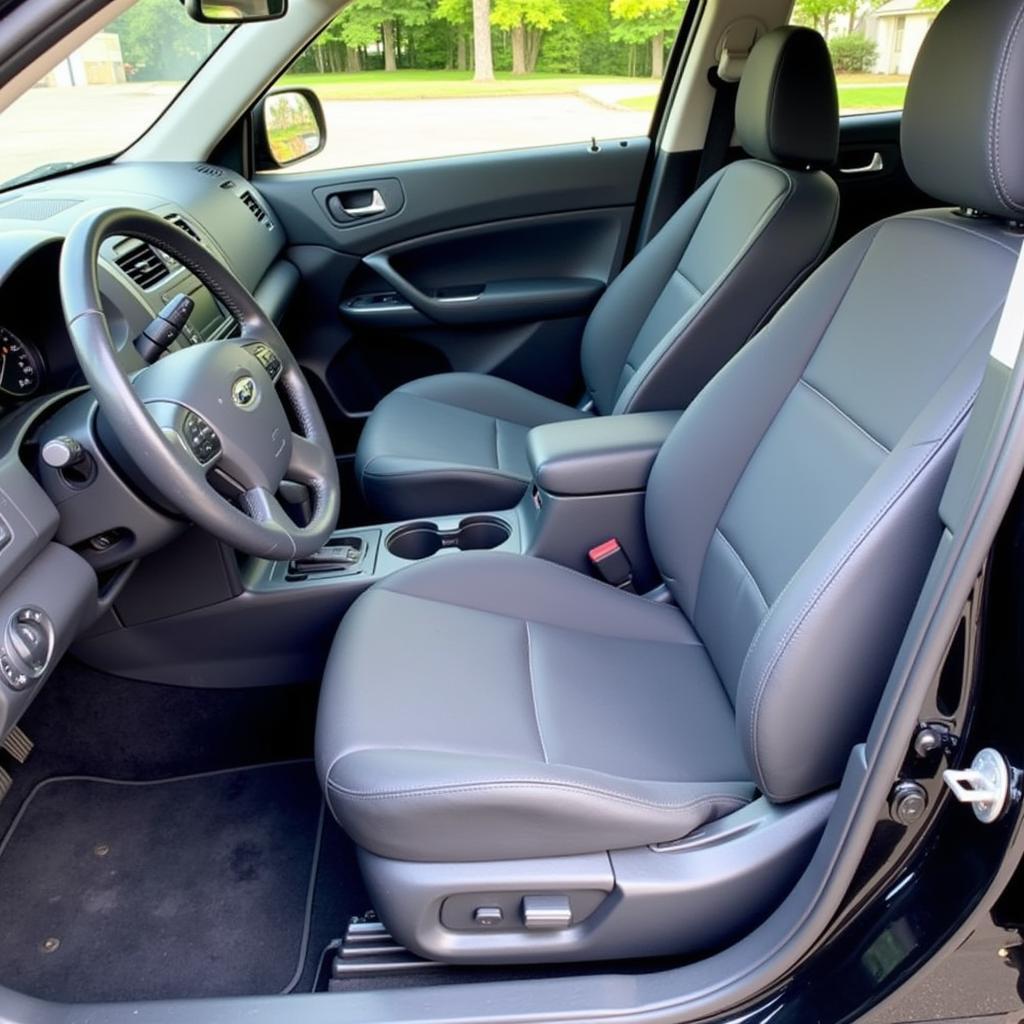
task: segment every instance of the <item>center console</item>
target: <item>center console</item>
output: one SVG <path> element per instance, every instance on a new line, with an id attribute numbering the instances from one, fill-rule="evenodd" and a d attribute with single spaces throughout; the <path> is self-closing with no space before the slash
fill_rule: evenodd
<path id="1" fill-rule="evenodd" d="M 592 571 L 588 551 L 614 538 L 629 561 L 634 589 L 642 593 L 661 583 L 646 540 L 644 505 L 647 480 L 659 449 L 678 419 L 678 413 L 645 413 L 614 417 L 597 417 L 536 427 L 527 438 L 532 480 L 518 506 L 509 510 L 438 517 L 338 530 L 321 550 L 306 559 L 277 562 L 239 556 L 199 530 L 191 530 L 179 540 L 142 561 L 118 597 L 114 610 L 76 647 L 83 660 L 114 673 L 158 682 L 208 686 L 260 685 L 318 678 L 330 643 L 342 617 L 359 595 L 390 574 L 418 563 L 485 550 L 540 557 L 588 574 Z"/>

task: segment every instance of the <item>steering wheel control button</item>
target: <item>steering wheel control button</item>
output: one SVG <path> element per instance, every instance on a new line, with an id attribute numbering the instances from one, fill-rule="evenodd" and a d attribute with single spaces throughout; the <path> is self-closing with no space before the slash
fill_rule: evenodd
<path id="1" fill-rule="evenodd" d="M 269 346 L 260 342 L 246 346 L 248 351 L 252 353 L 265 369 L 272 380 L 276 382 L 282 371 L 282 365 L 280 360 Z"/>
<path id="2" fill-rule="evenodd" d="M 569 898 L 563 895 L 529 895 L 523 897 L 521 907 L 523 924 L 527 930 L 561 930 L 569 927 L 572 922 L 572 913 Z"/>
<path id="3" fill-rule="evenodd" d="M 6 684 L 13 689 L 20 690 L 44 674 L 50 664 L 54 649 L 54 631 L 52 622 L 46 613 L 36 607 L 23 607 L 12 615 L 5 630 L 4 643 L 0 650 L 0 671 Z"/>
<path id="4" fill-rule="evenodd" d="M 200 464 L 204 465 L 212 461 L 221 451 L 221 442 L 212 427 L 198 415 L 190 411 L 185 416 L 182 427 L 184 439 L 189 449 Z"/>

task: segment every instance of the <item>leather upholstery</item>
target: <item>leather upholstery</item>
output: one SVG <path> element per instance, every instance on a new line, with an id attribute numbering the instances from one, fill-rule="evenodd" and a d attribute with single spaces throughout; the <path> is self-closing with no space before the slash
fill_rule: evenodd
<path id="1" fill-rule="evenodd" d="M 763 37 L 754 48 L 752 82 L 739 92 L 746 126 L 740 137 L 768 160 L 740 160 L 719 171 L 700 187 L 610 285 L 588 319 L 581 345 L 582 372 L 595 413 L 616 414 L 684 408 L 822 258 L 831 240 L 838 211 L 838 190 L 826 173 L 798 168 L 834 160 L 839 128 L 834 79 L 824 42 L 809 29 L 783 29 Z M 524 440 L 528 427 L 575 418 L 578 410 L 536 396 L 510 383 L 480 374 L 447 374 L 407 384 L 385 398 L 371 416 L 359 444 L 356 466 L 368 502 L 386 519 L 486 510 L 513 506 L 529 483 Z M 807 121 L 806 133 L 792 126 Z"/>
<path id="2" fill-rule="evenodd" d="M 536 425 L 588 417 L 585 413 L 552 401 L 509 382 L 482 374 L 449 373 L 422 378 L 394 391 L 383 399 L 365 426 L 356 457 L 356 469 L 366 500 L 391 520 L 513 507 L 520 498 L 530 476 L 526 450 L 527 433 Z"/>
<path id="3" fill-rule="evenodd" d="M 677 607 L 629 596 L 534 558 L 493 554 L 450 554 L 398 574 L 361 597 L 341 627 L 325 680 L 317 736 L 318 763 L 335 813 L 364 848 L 405 860 L 534 857 L 647 845 L 729 810 L 757 789 L 776 802 L 792 801 L 837 784 L 853 744 L 863 740 L 940 537 L 939 502 L 988 354 L 1024 235 L 1012 225 L 936 210 L 896 216 L 862 232 L 836 252 L 688 407 L 658 454 L 648 482 L 646 514 L 651 550 Z M 1005 26 L 1003 1 L 952 0 L 948 8 Z M 992 53 L 992 75 L 1008 73 Z"/>
<path id="4" fill-rule="evenodd" d="M 737 95 L 735 122 L 737 136 L 741 146 L 751 157 L 793 168 L 824 167 L 835 162 L 838 146 L 838 100 L 830 53 L 823 37 L 815 31 L 805 27 L 785 26 L 768 33 L 754 47 L 744 69 Z"/>
<path id="5" fill-rule="evenodd" d="M 952 4 L 942 10 L 930 28 L 916 60 L 901 123 L 903 157 L 908 171 L 921 190 L 942 200 L 999 217 L 1024 221 L 1024 123 L 1018 106 L 1024 93 L 1024 7 L 1019 0 L 985 0 L 983 18 L 972 5 Z"/>
<path id="6" fill-rule="evenodd" d="M 331 808 L 360 846 L 397 859 L 466 861 L 582 853 L 675 838 L 746 803 L 754 792 L 735 731 L 732 707 L 704 649 L 679 610 L 653 604 L 548 562 L 495 553 L 466 553 L 411 567 L 364 594 L 345 618 L 330 657 L 317 726 L 318 767 Z"/>

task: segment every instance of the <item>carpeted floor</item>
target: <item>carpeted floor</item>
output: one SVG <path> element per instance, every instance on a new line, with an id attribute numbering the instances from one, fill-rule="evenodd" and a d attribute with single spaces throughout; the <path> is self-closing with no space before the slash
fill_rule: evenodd
<path id="1" fill-rule="evenodd" d="M 180 689 L 111 677 L 70 661 L 62 664 L 22 723 L 36 747 L 25 766 L 9 762 L 15 782 L 0 811 L 0 984 L 40 998 L 75 1002 L 312 991 L 325 945 L 342 935 L 349 918 L 368 909 L 351 842 L 324 810 L 310 757 L 316 689 L 298 686 L 241 691 Z"/>

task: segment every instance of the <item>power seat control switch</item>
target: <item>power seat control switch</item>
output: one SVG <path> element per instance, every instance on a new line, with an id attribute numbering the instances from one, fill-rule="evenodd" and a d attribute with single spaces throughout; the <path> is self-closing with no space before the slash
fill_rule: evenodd
<path id="1" fill-rule="evenodd" d="M 984 748 L 976 755 L 969 768 L 964 770 L 947 770 L 943 772 L 943 780 L 958 801 L 970 804 L 978 820 L 986 824 L 998 821 L 1014 802 L 1020 798 L 1021 772 L 1010 765 L 1004 755 L 992 748 Z"/>
<path id="2" fill-rule="evenodd" d="M 529 895 L 523 897 L 521 907 L 523 925 L 528 930 L 560 930 L 568 928 L 572 923 L 572 912 L 569 897 L 562 895 Z"/>
<path id="3" fill-rule="evenodd" d="M 14 613 L 8 621 L 0 650 L 0 672 L 6 685 L 15 690 L 21 690 L 43 675 L 50 665 L 54 650 L 54 628 L 51 620 L 45 612 L 36 607 L 23 607 Z"/>

